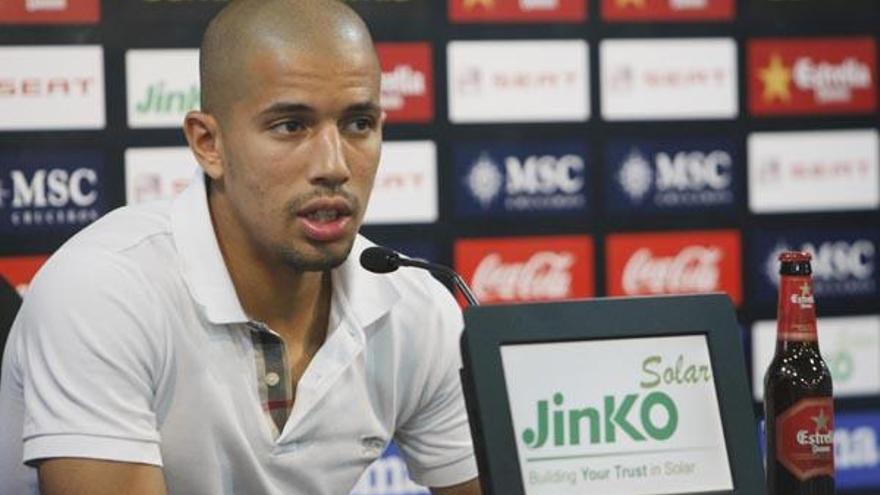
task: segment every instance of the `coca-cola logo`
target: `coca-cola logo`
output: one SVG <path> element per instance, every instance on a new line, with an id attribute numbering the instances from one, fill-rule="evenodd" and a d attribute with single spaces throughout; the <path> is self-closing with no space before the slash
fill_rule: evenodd
<path id="1" fill-rule="evenodd" d="M 477 298 L 485 304 L 557 300 L 589 297 L 594 295 L 592 238 L 586 236 L 538 236 L 458 240 L 455 244 L 455 267 L 471 285 Z"/>
<path id="2" fill-rule="evenodd" d="M 624 269 L 622 285 L 625 293 L 632 294 L 652 293 L 656 294 L 712 291 L 719 289 L 721 252 L 719 248 L 708 246 L 690 246 L 671 256 L 655 256 L 649 248 L 639 249 L 631 256 Z"/>
<path id="3" fill-rule="evenodd" d="M 609 235 L 606 248 L 608 268 L 609 295 L 620 296 L 721 292 L 727 293 L 735 304 L 740 304 L 742 297 L 739 232 L 734 230 L 706 230 L 700 231 L 654 232 Z"/>
<path id="4" fill-rule="evenodd" d="M 508 301 L 520 300 L 559 299 L 568 296 L 571 291 L 572 274 L 571 269 L 575 261 L 575 256 L 565 252 L 542 251 L 535 253 L 525 261 L 505 263 L 499 254 L 493 253 L 485 257 L 476 268 L 472 281 L 472 288 L 479 299 L 498 299 Z"/>

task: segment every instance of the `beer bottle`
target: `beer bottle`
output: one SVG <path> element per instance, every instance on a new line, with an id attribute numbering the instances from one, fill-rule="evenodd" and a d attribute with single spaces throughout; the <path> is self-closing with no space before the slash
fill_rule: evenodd
<path id="1" fill-rule="evenodd" d="M 786 252 L 780 255 L 781 267 L 777 319 L 777 342 L 775 356 L 765 375 L 765 395 L 764 399 L 767 452 L 767 479 L 768 495 L 834 495 L 834 447 L 833 442 L 834 420 L 831 375 L 819 351 L 817 336 L 815 304 L 812 287 L 810 253 Z"/>

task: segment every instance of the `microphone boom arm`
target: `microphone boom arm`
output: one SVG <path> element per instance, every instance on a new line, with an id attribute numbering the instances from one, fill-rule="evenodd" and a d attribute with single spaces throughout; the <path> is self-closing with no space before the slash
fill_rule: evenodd
<path id="1" fill-rule="evenodd" d="M 468 302 L 470 306 L 479 306 L 479 302 L 467 285 L 455 271 L 447 267 L 410 258 L 398 257 L 395 261 L 402 266 L 411 266 L 421 268 L 444 277 L 452 281 L 455 286 L 462 294 Z"/>

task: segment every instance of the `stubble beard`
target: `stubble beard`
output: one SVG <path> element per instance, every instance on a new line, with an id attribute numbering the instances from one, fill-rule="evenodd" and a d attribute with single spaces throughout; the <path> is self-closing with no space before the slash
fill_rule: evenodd
<path id="1" fill-rule="evenodd" d="M 300 250 L 292 247 L 284 249 L 280 254 L 281 259 L 284 264 L 295 271 L 304 272 L 329 271 L 336 268 L 344 263 L 347 259 L 353 247 L 354 239 L 352 238 L 344 249 L 344 253 L 333 253 L 329 249 L 317 248 L 318 253 L 311 255 L 304 253 Z"/>
<path id="2" fill-rule="evenodd" d="M 342 248 L 342 252 L 336 252 L 332 247 L 312 244 L 311 248 L 317 254 L 308 254 L 293 246 L 284 247 L 280 253 L 280 258 L 285 265 L 294 270 L 302 272 L 311 271 L 328 271 L 336 268 L 346 261 L 353 247 L 356 234 L 344 242 L 348 243 Z M 288 206 L 289 213 L 295 216 L 303 204 L 316 197 L 327 196 L 343 196 L 352 206 L 352 214 L 356 219 L 360 210 L 360 202 L 356 196 L 340 188 L 322 188 L 294 200 Z"/>

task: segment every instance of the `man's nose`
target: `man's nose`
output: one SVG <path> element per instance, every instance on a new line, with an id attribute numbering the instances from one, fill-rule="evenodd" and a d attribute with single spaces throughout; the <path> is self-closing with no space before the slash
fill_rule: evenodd
<path id="1" fill-rule="evenodd" d="M 347 164 L 343 147 L 344 143 L 340 131 L 336 125 L 328 124 L 320 127 L 316 139 L 316 144 L 313 148 L 315 156 L 310 159 L 311 166 L 309 179 L 311 183 L 334 187 L 343 184 L 350 179 L 350 170 Z"/>

